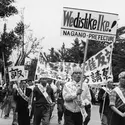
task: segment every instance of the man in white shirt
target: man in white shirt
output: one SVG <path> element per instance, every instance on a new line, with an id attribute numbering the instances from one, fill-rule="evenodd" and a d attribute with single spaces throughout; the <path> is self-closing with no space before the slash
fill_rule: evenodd
<path id="1" fill-rule="evenodd" d="M 72 75 L 72 80 L 71 82 L 67 82 L 64 86 L 63 91 L 64 104 L 65 106 L 64 119 L 65 125 L 82 125 L 84 120 L 85 123 L 87 117 L 86 115 L 85 106 L 91 105 L 91 97 L 89 89 L 87 84 L 85 83 L 82 84 L 82 89 L 81 86 L 81 80 L 82 72 L 81 68 L 77 67 L 74 67 L 73 71 L 71 75 Z M 81 112 L 81 111 L 84 111 L 83 116 Z M 78 98 L 79 97 L 81 98 Z"/>

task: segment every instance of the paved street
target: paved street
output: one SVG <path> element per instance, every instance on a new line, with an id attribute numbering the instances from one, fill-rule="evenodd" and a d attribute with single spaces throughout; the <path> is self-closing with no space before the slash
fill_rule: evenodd
<path id="1" fill-rule="evenodd" d="M 98 110 L 98 106 L 93 105 L 95 106 L 92 107 L 92 115 L 90 123 L 87 125 L 100 125 L 100 122 Z M 1 109 L 0 111 L 0 125 L 11 125 L 12 121 L 12 113 L 11 113 L 9 118 L 7 119 L 1 118 Z M 57 112 L 56 105 L 53 113 L 53 118 L 51 120 L 51 124 L 49 125 L 58 125 L 57 118 Z M 63 125 L 63 121 L 62 120 L 62 125 Z"/>

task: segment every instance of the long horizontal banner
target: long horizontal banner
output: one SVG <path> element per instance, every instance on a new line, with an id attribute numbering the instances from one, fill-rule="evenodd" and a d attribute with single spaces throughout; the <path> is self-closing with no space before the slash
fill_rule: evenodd
<path id="1" fill-rule="evenodd" d="M 113 43 L 103 49 L 86 61 L 85 65 L 84 74 L 85 82 L 89 84 L 96 84 L 100 83 L 101 84 L 105 82 L 110 79 L 113 79 L 111 67 L 112 57 Z M 69 62 L 54 62 L 56 63 L 48 62 L 46 65 L 43 60 L 39 58 L 36 71 L 36 75 L 39 77 L 46 77 L 59 80 L 59 79 L 67 81 L 67 80 L 71 79 L 71 73 L 74 67 L 79 66 L 80 66 L 80 64 Z M 81 67 L 82 69 L 82 66 Z"/>

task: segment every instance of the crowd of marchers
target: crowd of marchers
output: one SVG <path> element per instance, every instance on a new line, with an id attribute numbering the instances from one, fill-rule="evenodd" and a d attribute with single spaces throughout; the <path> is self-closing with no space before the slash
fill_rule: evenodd
<path id="1" fill-rule="evenodd" d="M 5 84 L 0 87 L 0 99 L 1 117 L 6 119 L 9 117 L 11 110 L 13 113 L 13 119 L 11 125 L 40 125 L 42 122 L 42 125 L 50 125 L 51 119 L 53 116 L 53 111 L 56 104 L 57 110 L 57 118 L 58 124 L 69 125 L 88 125 L 91 118 L 91 113 L 92 105 L 99 103 L 99 113 L 100 117 L 101 125 L 125 125 L 125 71 L 121 72 L 118 76 L 119 82 L 118 86 L 114 86 L 113 81 L 110 80 L 106 82 L 105 86 L 100 86 L 96 95 L 90 85 L 84 83 L 84 79 L 81 78 L 82 74 L 81 68 L 75 67 L 72 71 L 71 76 L 71 80 L 67 81 L 63 81 L 57 80 L 50 78 L 40 78 L 39 80 L 35 81 L 30 80 L 16 81 L 9 82 L 9 84 Z"/>

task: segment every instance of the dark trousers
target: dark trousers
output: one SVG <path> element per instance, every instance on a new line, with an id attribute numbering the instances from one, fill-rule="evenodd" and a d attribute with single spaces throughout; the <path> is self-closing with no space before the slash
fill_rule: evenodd
<path id="1" fill-rule="evenodd" d="M 50 121 L 50 107 L 46 108 L 41 106 L 42 107 L 38 107 L 34 106 L 34 118 L 33 125 L 40 125 L 42 119 L 42 125 L 49 125 Z"/>
<path id="2" fill-rule="evenodd" d="M 55 105 L 56 104 L 54 104 L 50 106 L 50 118 L 48 119 L 51 119 L 52 115 Z"/>
<path id="3" fill-rule="evenodd" d="M 30 115 L 30 119 L 32 119 L 34 114 L 34 103 L 32 103 L 32 107 Z"/>
<path id="4" fill-rule="evenodd" d="M 66 109 L 65 108 L 64 115 L 64 119 L 65 125 L 82 125 L 83 121 L 81 112 L 75 113 L 72 112 Z"/>
<path id="5" fill-rule="evenodd" d="M 87 113 L 87 116 L 84 122 L 84 125 L 88 125 L 88 124 L 90 120 L 91 114 L 91 105 L 87 105 L 86 107 L 85 105 L 85 109 Z"/>
<path id="6" fill-rule="evenodd" d="M 57 103 L 57 107 L 58 115 L 58 120 L 62 120 L 62 119 L 64 112 L 64 104 L 62 103 Z"/>
<path id="7" fill-rule="evenodd" d="M 125 117 L 122 117 L 114 112 L 112 112 L 110 119 L 109 125 L 125 125 Z"/>
<path id="8" fill-rule="evenodd" d="M 29 109 L 27 107 L 26 109 L 22 109 L 22 110 L 18 112 L 18 124 L 21 125 L 30 125 L 30 120 L 29 113 Z"/>

